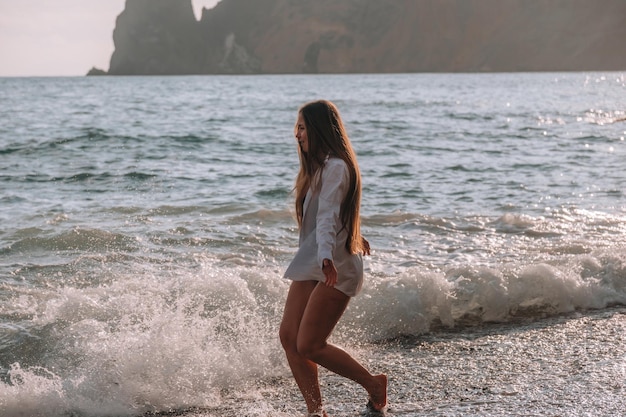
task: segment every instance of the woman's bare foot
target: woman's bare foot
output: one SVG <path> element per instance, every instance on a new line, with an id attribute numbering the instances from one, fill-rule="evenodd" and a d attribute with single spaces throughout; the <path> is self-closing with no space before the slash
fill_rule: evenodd
<path id="1" fill-rule="evenodd" d="M 307 414 L 307 417 L 328 417 L 328 414 L 326 414 L 326 411 L 322 411 L 315 413 L 311 413 Z"/>
<path id="2" fill-rule="evenodd" d="M 323 409 L 316 412 L 307 414 L 307 417 L 329 417 L 329 416 L 324 409 L 323 411 Z"/>
<path id="3" fill-rule="evenodd" d="M 375 382 L 372 386 L 368 391 L 370 401 L 376 410 L 382 410 L 386 407 L 387 403 L 387 377 L 385 374 L 375 375 L 374 378 Z"/>

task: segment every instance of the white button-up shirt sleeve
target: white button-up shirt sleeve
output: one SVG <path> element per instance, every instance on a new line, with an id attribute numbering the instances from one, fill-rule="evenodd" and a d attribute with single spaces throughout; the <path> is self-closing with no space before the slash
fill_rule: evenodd
<path id="1" fill-rule="evenodd" d="M 333 260 L 333 255 L 337 242 L 337 235 L 341 229 L 340 209 L 341 203 L 346 195 L 349 184 L 349 172 L 346 164 L 342 159 L 336 158 L 329 158 L 322 170 L 321 185 L 319 200 L 319 204 L 316 221 L 317 225 L 316 230 L 316 238 L 318 245 L 317 261 L 321 268 L 324 259 Z"/>

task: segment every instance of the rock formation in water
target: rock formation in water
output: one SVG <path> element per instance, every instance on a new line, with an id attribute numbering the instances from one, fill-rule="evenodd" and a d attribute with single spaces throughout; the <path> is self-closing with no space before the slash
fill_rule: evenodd
<path id="1" fill-rule="evenodd" d="M 111 59 L 109 75 L 130 74 L 334 73 L 525 71 L 626 70 L 626 51 L 623 42 L 626 37 L 626 0 L 339 0 L 223 0 L 212 9 L 204 9 L 200 21 L 195 19 L 190 0 L 127 0 L 125 9 L 118 17 L 114 34 L 115 51 Z"/>
<path id="2" fill-rule="evenodd" d="M 107 75 L 107 72 L 101 69 L 94 67 L 93 67 L 88 71 L 87 75 L 90 76 L 96 76 Z"/>
<path id="3" fill-rule="evenodd" d="M 111 58 L 109 73 L 130 75 L 143 74 L 167 75 L 172 74 L 193 74 L 202 73 L 204 66 L 205 48 L 203 44 L 199 26 L 193 11 L 191 0 L 127 0 L 125 10 L 118 16 L 113 34 L 115 50 Z"/>

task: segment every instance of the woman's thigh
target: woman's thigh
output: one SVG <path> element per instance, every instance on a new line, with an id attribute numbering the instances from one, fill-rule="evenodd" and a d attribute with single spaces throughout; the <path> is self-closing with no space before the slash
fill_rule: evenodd
<path id="1" fill-rule="evenodd" d="M 314 288 L 310 295 L 309 299 L 300 322 L 298 336 L 298 347 L 307 349 L 322 347 L 346 309 L 350 298 L 340 291 L 332 287 L 331 288 L 321 283 Z"/>
<path id="2" fill-rule="evenodd" d="M 311 295 L 318 283 L 317 281 L 293 281 L 290 286 L 287 297 L 280 327 L 280 338 L 284 346 L 291 345 L 295 350 L 297 337 L 301 321 Z"/>

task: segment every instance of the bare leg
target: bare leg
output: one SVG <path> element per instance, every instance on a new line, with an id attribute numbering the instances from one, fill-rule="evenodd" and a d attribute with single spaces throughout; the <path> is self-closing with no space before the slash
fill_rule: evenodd
<path id="1" fill-rule="evenodd" d="M 310 294 L 306 307 L 302 313 L 297 339 L 297 352 L 304 357 L 338 374 L 356 382 L 365 388 L 375 408 L 379 410 L 386 406 L 387 400 L 387 377 L 383 375 L 373 375 L 346 352 L 338 347 L 327 343 L 328 338 L 347 307 L 350 298 L 335 288 L 322 285 L 316 285 Z"/>
<path id="2" fill-rule="evenodd" d="M 282 345 L 285 351 L 288 362 L 295 380 L 304 398 L 309 413 L 313 413 L 322 409 L 323 404 L 319 385 L 317 364 L 300 354 L 297 349 L 297 339 L 302 317 L 306 308 L 311 294 L 317 285 L 317 281 L 293 281 L 290 287 L 286 302 L 279 333 Z"/>

